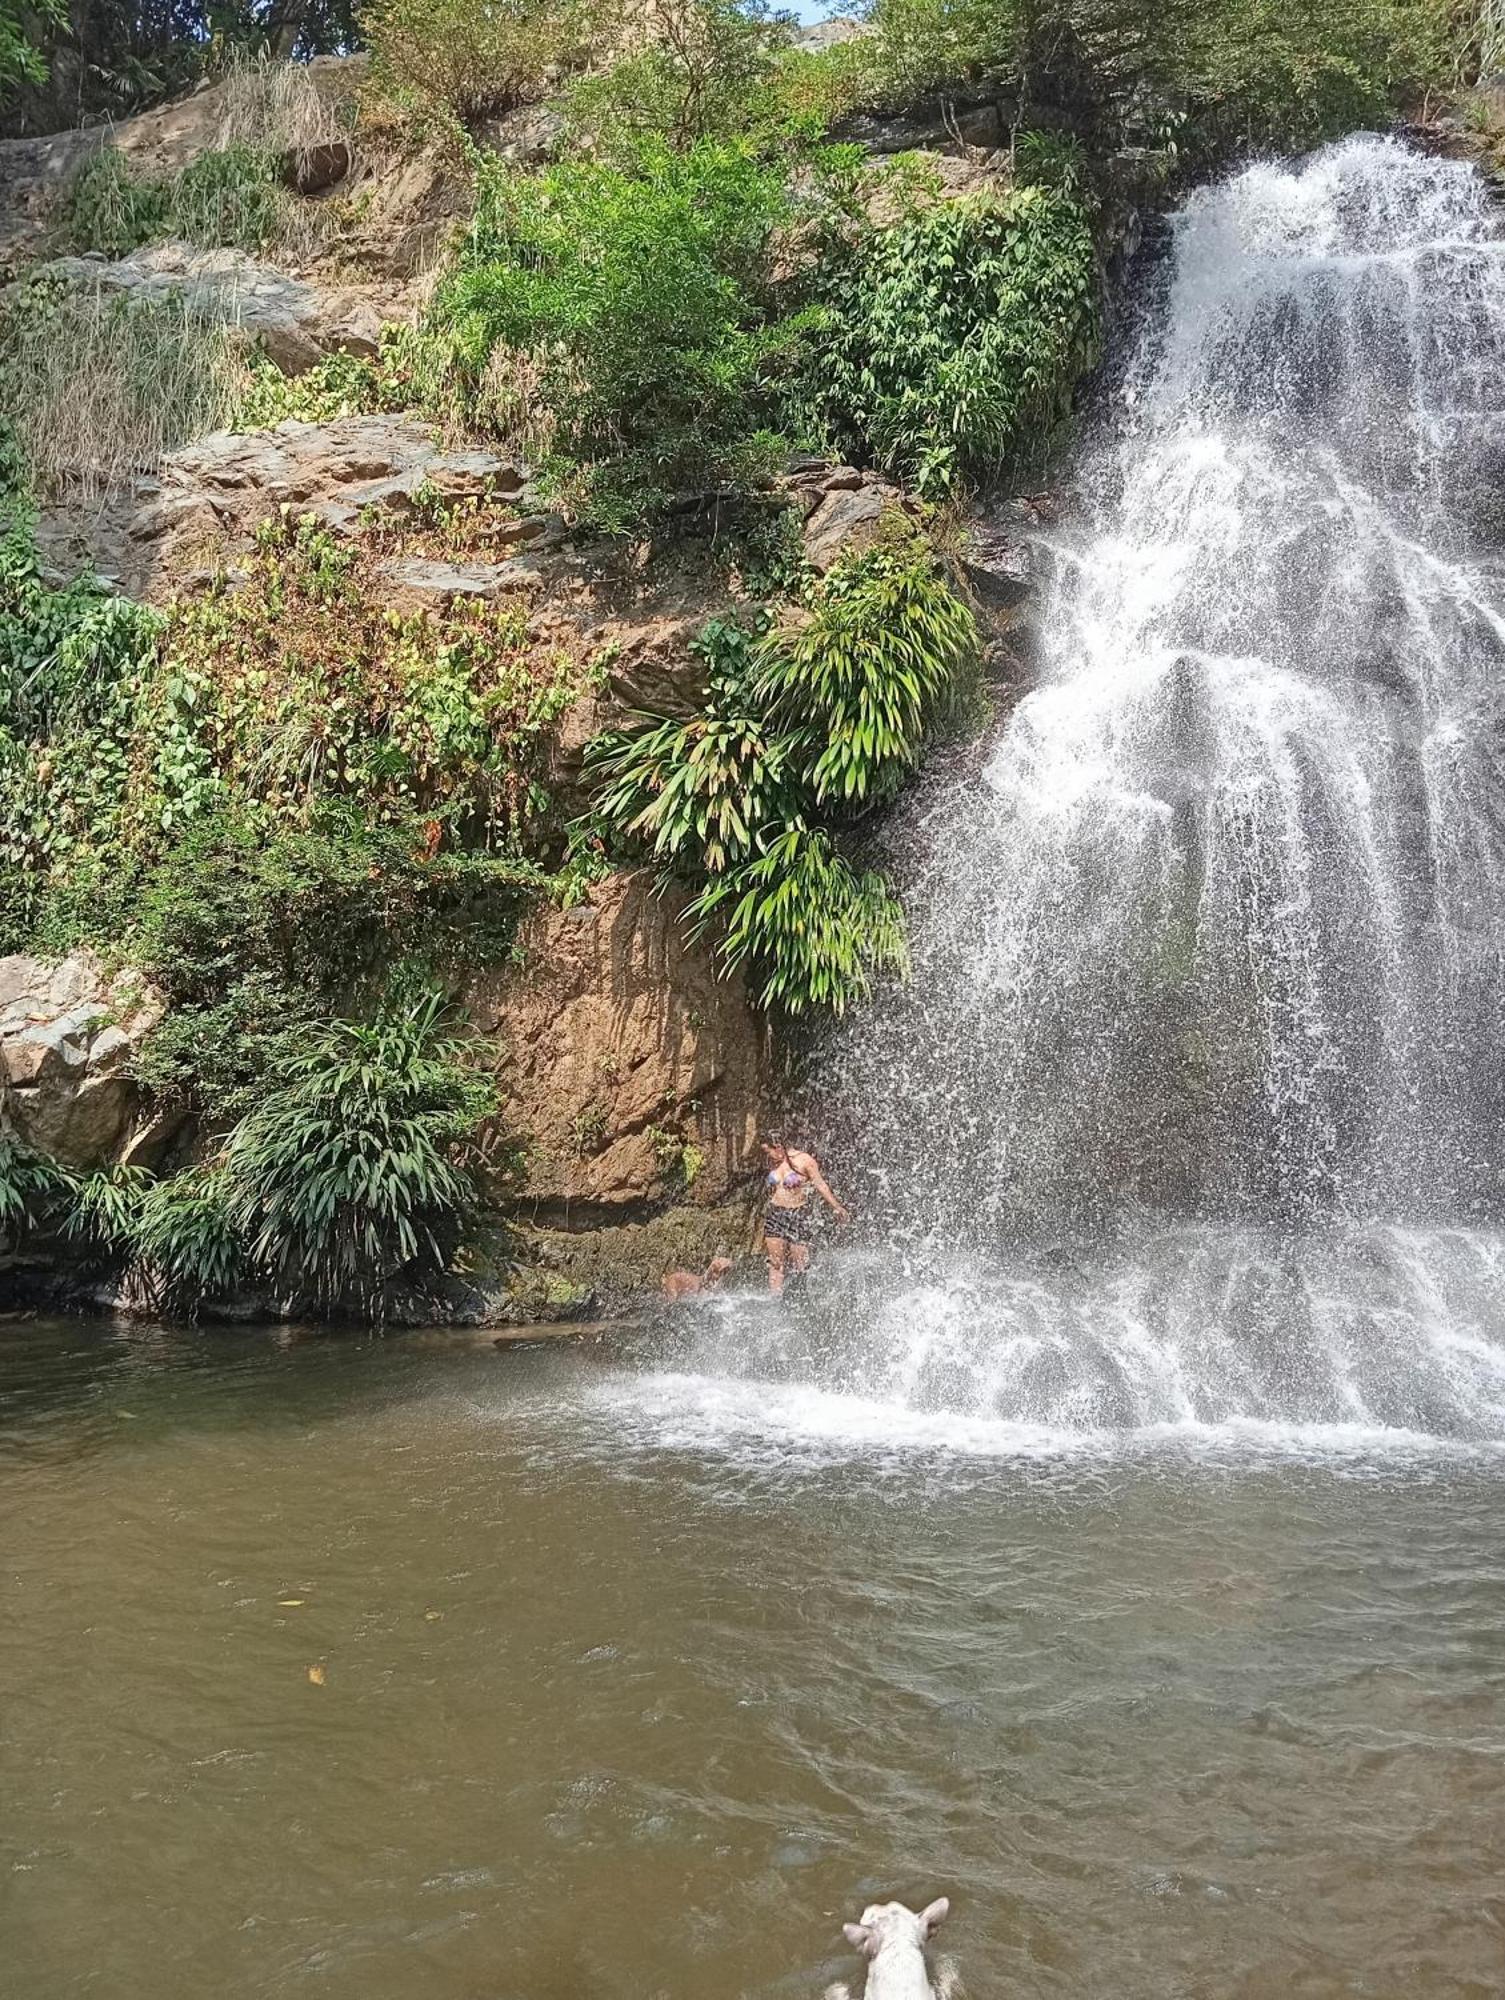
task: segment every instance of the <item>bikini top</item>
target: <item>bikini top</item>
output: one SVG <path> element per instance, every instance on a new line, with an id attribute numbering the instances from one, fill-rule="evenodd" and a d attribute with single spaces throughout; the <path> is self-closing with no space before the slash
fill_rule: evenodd
<path id="1" fill-rule="evenodd" d="M 766 1177 L 771 1188 L 782 1188 L 792 1191 L 805 1185 L 805 1177 L 791 1166 L 782 1166 L 770 1171 Z"/>

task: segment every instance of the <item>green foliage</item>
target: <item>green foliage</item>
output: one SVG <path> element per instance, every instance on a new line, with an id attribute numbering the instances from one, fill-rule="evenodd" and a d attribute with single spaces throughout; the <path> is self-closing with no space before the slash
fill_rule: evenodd
<path id="1" fill-rule="evenodd" d="M 694 936 L 702 936 L 718 918 L 723 925 L 719 952 L 727 966 L 751 965 L 760 1003 L 794 1013 L 822 1007 L 838 1014 L 870 992 L 873 976 L 884 970 L 903 972 L 907 963 L 902 910 L 880 872 L 857 872 L 823 829 L 796 825 L 776 836 L 756 858 L 708 883 L 690 907 Z"/>
<path id="2" fill-rule="evenodd" d="M 276 161 L 270 154 L 248 145 L 241 144 L 206 151 L 184 168 L 171 186 L 171 207 L 174 232 L 191 242 L 206 247 L 235 246 L 254 251 L 272 238 L 280 219 L 282 200 L 276 176 Z"/>
<path id="3" fill-rule="evenodd" d="M 13 88 L 23 82 L 37 84 L 45 82 L 48 72 L 47 62 L 39 36 L 48 29 L 62 25 L 66 17 L 62 0 L 30 0 L 23 6 L 19 0 L 0 0 L 0 104 L 4 103 Z"/>
<path id="4" fill-rule="evenodd" d="M 380 1314 L 383 1286 L 401 1272 L 416 1278 L 442 1271 L 474 1202 L 473 1182 L 454 1151 L 497 1106 L 494 1085 L 467 1063 L 465 1044 L 444 1031 L 440 995 L 415 1002 L 391 1004 L 370 1022 L 336 1020 L 316 1029 L 275 1067 L 267 1094 L 236 1128 L 225 1149 L 226 1209 L 253 1265 L 283 1295 L 305 1298 L 320 1307 Z"/>
<path id="5" fill-rule="evenodd" d="M 296 818 L 317 798 L 358 798 L 369 817 L 392 824 L 420 813 L 446 815 L 472 848 L 511 846 L 548 806 L 538 778 L 546 732 L 579 689 L 580 671 L 571 659 L 530 646 L 523 610 L 461 600 L 437 614 L 384 609 L 382 584 L 359 547 L 338 543 L 307 517 L 264 524 L 241 585 L 186 601 L 175 611 L 163 674 L 152 689 L 146 728 L 158 746 L 153 805 L 165 830 L 194 818 L 227 791 L 254 802 L 273 819 Z"/>
<path id="6" fill-rule="evenodd" d="M 327 354 L 303 373 L 290 377 L 264 356 L 254 356 L 248 366 L 246 384 L 234 413 L 233 428 L 247 430 L 271 427 L 287 419 L 321 423 L 345 416 L 411 410 L 438 423 L 462 428 L 481 414 L 457 376 L 453 340 L 442 326 L 427 328 L 396 324 L 383 327 L 375 360 L 337 352 Z"/>
<path id="7" fill-rule="evenodd" d="M 880 546 L 834 568 L 816 595 L 810 617 L 764 646 L 756 692 L 765 713 L 785 732 L 779 745 L 799 769 L 815 805 L 862 803 L 891 794 L 918 762 L 928 733 L 951 700 L 977 652 L 977 628 L 969 610 L 912 548 Z"/>
<path id="8" fill-rule="evenodd" d="M 534 177 L 489 164 L 482 169 L 475 220 L 456 275 L 439 301 L 439 314 L 452 316 L 463 361 L 477 382 L 495 353 L 507 351 L 529 362 L 554 426 L 548 468 L 562 496 L 585 517 L 615 529 L 679 492 L 739 486 L 762 478 L 772 463 L 770 372 L 797 335 L 798 325 L 771 313 L 768 280 L 774 235 L 789 213 L 782 174 L 739 147 L 702 143 L 679 155 L 655 140 L 640 147 L 633 168 L 576 160 Z"/>
<path id="9" fill-rule="evenodd" d="M 507 955 L 518 914 L 551 880 L 522 844 L 551 837 L 541 776 L 547 731 L 582 681 L 572 661 L 529 646 L 520 613 L 472 607 L 433 617 L 384 611 L 363 550 L 338 546 L 301 523 L 275 523 L 263 537 L 238 593 L 213 593 L 177 606 L 166 619 L 86 582 L 53 591 L 41 579 L 25 513 L 12 506 L 0 544 L 0 949 L 66 950 L 84 941 L 121 955 L 150 974 L 174 1004 L 141 1056 L 142 1079 L 217 1130 L 239 1116 L 297 1025 L 360 1002 L 380 970 L 417 953 L 439 965 L 489 963 Z"/>
<path id="10" fill-rule="evenodd" d="M 119 257 L 171 233 L 171 198 L 165 182 L 137 174 L 123 154 L 107 144 L 80 169 L 68 191 L 64 216 L 65 233 L 75 249 Z"/>
<path id="11" fill-rule="evenodd" d="M 121 117 L 187 89 L 207 73 L 218 71 L 238 55 L 271 56 L 290 68 L 287 58 L 350 51 L 358 41 L 352 0 L 202 0 L 93 0 L 66 8 L 55 0 L 0 0 L 0 52 L 6 47 L 5 23 L 17 20 L 52 68 L 51 82 L 38 81 L 17 89 L 14 117 L 17 130 L 44 132 Z M 6 98 L 5 77 L 0 73 L 0 103 Z"/>
<path id="12" fill-rule="evenodd" d="M 239 143 L 203 152 L 176 175 L 165 179 L 137 170 L 120 151 L 107 145 L 82 167 L 69 188 L 63 218 L 65 232 L 74 249 L 119 257 L 150 242 L 177 236 L 204 247 L 260 248 L 276 231 L 284 201 L 278 185 L 275 155 L 262 148 Z"/>
<path id="13" fill-rule="evenodd" d="M 992 471 L 1034 429 L 1068 407 L 1072 387 L 1096 352 L 1097 320 L 1093 246 L 1086 216 L 1073 196 L 1057 188 L 1036 186 L 913 207 L 895 226 L 863 232 L 845 251 L 835 250 L 814 281 L 824 327 L 791 394 L 798 420 L 811 435 L 858 463 L 873 463 L 931 496 L 942 496 Z"/>
<path id="14" fill-rule="evenodd" d="M 606 9 L 585 7 L 576 0 L 367 0 L 361 16 L 377 85 L 403 103 L 468 122 L 503 113 L 543 94 L 551 72 L 583 61 L 606 22 Z"/>
<path id="15" fill-rule="evenodd" d="M 978 654 L 972 614 L 952 592 L 923 543 L 899 537 L 841 561 L 811 592 L 807 615 L 781 628 L 713 621 L 700 638 L 709 681 L 701 710 L 690 718 L 645 718 L 637 729 L 599 738 L 586 755 L 597 780 L 596 815 L 618 839 L 645 849 L 665 871 L 698 889 L 686 913 L 694 935 L 714 934 L 724 963 L 750 966 L 761 1001 L 795 1012 L 821 1007 L 839 1012 L 867 992 L 875 973 L 904 965 L 902 917 L 882 876 L 853 869 L 826 825 L 893 793 L 917 760 L 924 740 L 952 715 Z"/>
<path id="16" fill-rule="evenodd" d="M 777 124 L 781 107 L 773 84 L 790 41 L 790 19 L 772 12 L 766 0 L 648 0 L 635 12 L 626 52 L 613 64 L 585 76 L 568 92 L 564 105 L 575 138 L 608 155 L 652 136 L 681 151 L 702 141 L 734 139 Z"/>
<path id="17" fill-rule="evenodd" d="M 135 1274 L 143 1281 L 162 1310 L 192 1313 L 207 1299 L 223 1299 L 233 1294 L 248 1273 L 243 1243 L 230 1214 L 228 1178 L 222 1166 L 192 1168 L 154 1183 L 143 1194 L 137 1213 L 130 1246 Z"/>
<path id="18" fill-rule="evenodd" d="M 977 78 L 989 78 L 1019 100 L 1022 123 L 1035 105 L 1069 109 L 1100 148 L 1143 133 L 1147 121 L 1182 120 L 1190 149 L 1207 157 L 1242 144 L 1304 145 L 1345 130 L 1388 120 L 1410 92 L 1452 74 L 1455 45 L 1468 30 L 1446 0 L 1329 0 L 1322 6 L 1294 8 L 1278 0 L 875 0 L 868 100 L 898 104 Z"/>
<path id="19" fill-rule="evenodd" d="M 127 1252 L 133 1246 L 150 1178 L 142 1168 L 123 1165 L 101 1167 L 78 1177 L 71 1188 L 62 1233 L 87 1258 L 111 1259 Z"/>
<path id="20" fill-rule="evenodd" d="M 42 1225 L 64 1205 L 72 1183 L 66 1169 L 22 1144 L 13 1133 L 0 1128 L 0 1248 L 13 1247 L 31 1230 Z"/>
<path id="21" fill-rule="evenodd" d="M 603 782 L 595 802 L 602 817 L 628 839 L 641 842 L 655 858 L 669 865 L 686 864 L 714 875 L 753 852 L 763 830 L 797 812 L 800 795 L 790 740 L 779 735 L 755 692 L 755 636 L 730 621 L 712 621 L 696 644 L 711 673 L 702 710 L 687 719 L 650 718 L 637 733 L 604 739 L 592 751 L 592 766 Z"/>

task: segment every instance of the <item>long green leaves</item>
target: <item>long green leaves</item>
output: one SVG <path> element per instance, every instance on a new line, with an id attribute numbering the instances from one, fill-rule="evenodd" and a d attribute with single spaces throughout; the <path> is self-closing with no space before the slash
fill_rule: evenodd
<path id="1" fill-rule="evenodd" d="M 796 826 L 784 830 L 759 857 L 708 884 L 688 908 L 693 936 L 700 937 L 718 918 L 725 922 L 720 951 L 727 966 L 752 965 L 760 1003 L 798 1013 L 819 1007 L 838 1014 L 870 992 L 873 976 L 881 970 L 905 971 L 907 960 L 902 911 L 881 873 L 855 870 L 823 830 Z"/>
<path id="2" fill-rule="evenodd" d="M 1070 191 L 1035 186 L 914 208 L 893 227 L 861 233 L 844 254 L 836 249 L 813 281 L 823 313 L 822 333 L 792 394 L 803 428 L 859 463 L 875 464 L 931 495 L 942 495 L 995 469 L 1031 427 L 1051 420 L 1067 406 L 1074 383 L 1096 352 L 1097 317 L 1094 251 L 1086 213 Z"/>
<path id="3" fill-rule="evenodd" d="M 956 680 L 976 655 L 978 639 L 973 615 L 926 560 L 917 560 L 913 550 L 880 547 L 834 569 L 818 594 L 809 621 L 764 643 L 756 692 L 774 719 L 789 730 L 789 743 L 816 803 L 861 803 L 893 793 L 919 758 L 925 739 Z"/>
<path id="4" fill-rule="evenodd" d="M 953 707 L 978 654 L 976 624 L 922 541 L 903 535 L 840 561 L 813 590 L 806 615 L 784 629 L 749 632 L 720 621 L 709 626 L 700 643 L 712 672 L 703 708 L 688 718 L 644 717 L 638 728 L 599 739 L 586 759 L 601 781 L 596 810 L 623 840 L 640 845 L 670 874 L 694 883 L 699 891 L 687 914 L 693 934 L 715 933 L 724 965 L 748 965 L 764 1005 L 840 1011 L 867 992 L 877 972 L 904 969 L 902 914 L 881 875 L 854 870 L 819 821 L 846 818 L 895 791 L 918 759 L 927 736 Z"/>
<path id="5" fill-rule="evenodd" d="M 472 1202 L 472 1179 L 453 1157 L 455 1147 L 496 1104 L 492 1084 L 465 1064 L 463 1044 L 443 1030 L 443 998 L 435 993 L 413 1003 L 393 1005 L 372 1022 L 338 1021 L 325 1024 L 282 1060 L 264 1099 L 233 1131 L 224 1156 L 225 1213 L 245 1249 L 247 1262 L 283 1295 L 307 1298 L 324 1309 L 346 1308 L 379 1315 L 383 1288 L 400 1273 L 429 1276 L 442 1269 Z"/>

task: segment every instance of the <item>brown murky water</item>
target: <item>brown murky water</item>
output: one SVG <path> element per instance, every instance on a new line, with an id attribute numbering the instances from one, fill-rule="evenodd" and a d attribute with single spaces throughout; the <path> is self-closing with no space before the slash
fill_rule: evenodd
<path id="1" fill-rule="evenodd" d="M 1490 1453 L 1356 1445 L 1335 1457 L 1241 1446 L 1032 1449 L 935 1427 L 895 1445 L 869 1411 L 767 1427 L 724 1411 L 719 1388 L 576 1350 L 497 1354 L 455 1341 L 135 1333 L 25 1324 L 0 1330 L 4 1740 L 0 1985 L 26 2000 L 250 2000 L 250 1996 L 430 2000 L 809 2000 L 852 1965 L 837 1926 L 874 1892 L 953 1897 L 948 1939 L 975 2000 L 992 1995 L 1485 1997 L 1505 1990 L 1505 1462 Z"/>

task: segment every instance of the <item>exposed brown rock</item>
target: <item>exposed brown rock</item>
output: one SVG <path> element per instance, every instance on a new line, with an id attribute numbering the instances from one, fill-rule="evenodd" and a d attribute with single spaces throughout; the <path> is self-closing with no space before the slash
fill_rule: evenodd
<path id="1" fill-rule="evenodd" d="M 739 980 L 718 978 L 706 952 L 687 949 L 678 921 L 684 897 L 656 894 L 653 875 L 640 871 L 608 877 L 575 909 L 541 911 L 526 923 L 520 938 L 521 963 L 478 978 L 464 998 L 477 1025 L 498 1044 L 504 1102 L 500 1130 L 528 1148 L 524 1198 L 558 1210 L 573 1202 L 619 1211 L 671 1198 L 706 1207 L 722 1200 L 748 1169 L 766 1077 L 764 1033 Z"/>
<path id="2" fill-rule="evenodd" d="M 823 574 L 848 550 L 866 548 L 877 540 L 882 519 L 895 498 L 880 487 L 859 485 L 855 490 L 841 486 L 828 491 L 807 522 L 804 533 L 804 552 L 808 564 Z"/>

